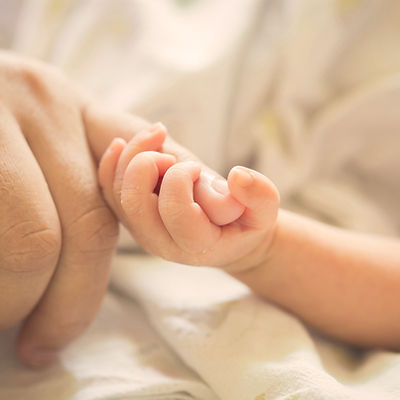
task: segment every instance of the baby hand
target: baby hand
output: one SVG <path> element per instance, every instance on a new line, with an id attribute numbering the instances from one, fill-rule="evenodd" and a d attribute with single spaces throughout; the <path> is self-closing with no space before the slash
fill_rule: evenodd
<path id="1" fill-rule="evenodd" d="M 234 198 L 231 194 L 226 180 L 203 169 L 200 174 L 198 179 L 193 184 L 193 200 L 198 204 L 205 213 L 211 222 L 220 226 L 226 225 L 235 221 L 243 214 L 245 207 Z"/>
<path id="2" fill-rule="evenodd" d="M 244 206 L 234 199 L 229 190 L 226 180 L 222 178 L 215 173 L 203 169 L 198 179 L 194 184 L 194 201 L 199 204 L 212 223 L 222 226 L 231 223 L 239 218 L 244 210 Z M 116 170 L 120 155 L 127 145 L 123 139 L 117 138 L 112 143 L 104 154 L 101 160 L 99 170 L 100 180 L 105 188 L 110 188 L 114 183 L 114 171 Z M 132 140 L 128 150 L 129 154 L 133 159 L 132 146 L 135 146 L 135 151 L 153 150 L 155 151 L 160 150 L 160 145 L 166 129 L 161 125 L 156 125 L 148 132 L 144 131 Z M 146 156 L 153 158 L 155 162 L 159 162 L 160 172 L 160 182 L 167 168 L 176 160 L 172 157 L 165 157 L 149 152 Z M 123 166 L 119 169 L 126 171 L 126 162 L 122 161 Z M 106 190 L 104 194 L 109 197 L 110 191 Z M 109 203 L 115 202 L 111 197 Z M 157 194 L 160 187 L 156 187 Z M 136 148 L 141 145 L 141 149 Z M 162 160 L 167 163 L 165 165 Z"/>
<path id="3" fill-rule="evenodd" d="M 257 258 L 263 257 L 270 243 L 278 209 L 279 196 L 274 186 L 267 178 L 260 174 L 242 167 L 236 167 L 230 171 L 227 182 L 213 174 L 206 167 L 202 168 L 201 164 L 190 161 L 177 162 L 173 155 L 159 152 L 162 148 L 166 135 L 165 129 L 156 126 L 151 130 L 136 136 L 129 144 L 117 139 L 111 144 L 109 149 L 104 155 L 99 168 L 99 179 L 107 200 L 138 241 L 146 250 L 171 260 L 188 264 L 200 265 L 228 266 L 239 262 L 239 269 L 248 267 L 257 262 Z"/>

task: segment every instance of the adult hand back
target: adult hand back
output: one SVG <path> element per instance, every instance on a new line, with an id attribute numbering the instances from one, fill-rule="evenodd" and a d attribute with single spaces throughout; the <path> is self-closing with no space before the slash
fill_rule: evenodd
<path id="1" fill-rule="evenodd" d="M 128 115 L 104 111 L 91 102 L 56 70 L 41 63 L 20 58 L 0 51 L 0 331 L 22 323 L 17 342 L 17 353 L 25 363 L 35 366 L 46 365 L 55 359 L 59 350 L 83 331 L 94 317 L 108 284 L 110 263 L 117 240 L 118 228 L 116 220 L 104 201 L 97 183 L 96 162 L 113 137 L 118 136 L 128 139 L 147 123 Z"/>

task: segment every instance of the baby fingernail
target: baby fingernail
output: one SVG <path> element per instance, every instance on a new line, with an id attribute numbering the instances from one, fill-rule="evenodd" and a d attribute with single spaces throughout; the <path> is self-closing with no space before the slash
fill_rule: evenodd
<path id="1" fill-rule="evenodd" d="M 254 178 L 250 171 L 240 167 L 235 167 L 234 170 L 235 171 L 237 184 L 242 187 L 247 187 L 251 185 L 253 181 Z"/>
<path id="2" fill-rule="evenodd" d="M 154 124 L 147 130 L 151 133 L 155 133 L 161 131 L 166 131 L 166 127 L 160 122 L 158 122 Z"/>
<path id="3" fill-rule="evenodd" d="M 225 195 L 229 194 L 229 191 L 228 186 L 226 180 L 220 177 L 216 177 L 212 180 L 211 184 L 212 188 L 217 192 L 223 195 Z"/>
<path id="4" fill-rule="evenodd" d="M 126 143 L 124 139 L 120 138 L 114 138 L 110 144 L 107 150 L 107 152 L 111 153 L 115 151 L 121 144 L 125 146 Z"/>

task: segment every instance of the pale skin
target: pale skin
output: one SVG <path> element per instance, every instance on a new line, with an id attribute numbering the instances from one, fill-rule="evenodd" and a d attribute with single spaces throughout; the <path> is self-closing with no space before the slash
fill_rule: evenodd
<path id="1" fill-rule="evenodd" d="M 17 354 L 26 365 L 40 367 L 55 362 L 58 352 L 86 329 L 95 316 L 107 287 L 111 262 L 115 248 L 118 230 L 116 216 L 127 224 L 135 237 L 146 249 L 165 258 L 186 264 L 219 266 L 240 279 L 263 296 L 292 311 L 323 332 L 355 344 L 399 348 L 399 326 L 396 314 L 399 302 L 399 240 L 362 236 L 334 229 L 279 210 L 279 195 L 271 182 L 256 171 L 234 168 L 226 182 L 218 180 L 213 183 L 223 194 L 208 189 L 217 175 L 161 131 L 143 141 L 142 135 L 135 142 L 130 140 L 139 132 L 146 132 L 149 123 L 137 117 L 102 107 L 78 89 L 55 69 L 40 63 L 0 51 L 0 330 L 20 326 L 16 344 Z M 98 184 L 96 173 L 98 162 L 114 137 L 119 137 L 111 154 L 117 167 L 99 178 L 104 187 L 103 196 Z M 152 192 L 164 170 L 163 186 L 159 196 Z M 166 157 L 145 152 L 159 152 Z M 201 207 L 192 201 L 193 195 Z M 196 180 L 202 173 L 204 179 Z"/>
<path id="2" fill-rule="evenodd" d="M 118 223 L 114 214 L 105 201 L 98 184 L 96 171 L 99 160 L 112 139 L 117 136 L 129 140 L 150 123 L 127 113 L 119 112 L 103 107 L 70 82 L 57 70 L 42 63 L 0 51 L 0 331 L 15 327 L 19 327 L 15 350 L 22 362 L 33 367 L 42 367 L 53 363 L 62 349 L 85 331 L 96 314 L 108 285 L 110 267 L 118 236 Z M 194 157 L 174 144 L 171 150 L 179 161 Z"/>
<path id="3" fill-rule="evenodd" d="M 400 241 L 395 238 L 385 238 L 342 230 L 279 209 L 279 195 L 273 183 L 257 172 L 241 167 L 234 167 L 228 175 L 227 184 L 230 196 L 245 208 L 240 211 L 227 201 L 216 201 L 211 187 L 201 183 L 200 175 L 207 167 L 197 161 L 177 162 L 164 128 L 158 124 L 128 142 L 118 139 L 114 140 L 100 162 L 99 179 L 106 199 L 115 212 L 145 249 L 167 259 L 187 264 L 217 266 L 243 282 L 261 296 L 292 312 L 317 330 L 339 340 L 362 347 L 400 348 Z M 210 210 L 214 206 L 223 216 L 223 222 L 216 220 Z"/>

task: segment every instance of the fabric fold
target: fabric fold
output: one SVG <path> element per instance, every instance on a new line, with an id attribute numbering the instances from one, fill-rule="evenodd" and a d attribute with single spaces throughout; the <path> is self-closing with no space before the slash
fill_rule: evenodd
<path id="1" fill-rule="evenodd" d="M 189 367 L 198 373 L 221 399 L 237 400 L 284 399 L 294 398 L 308 400 L 312 399 L 375 400 L 394 400 L 400 398 L 400 383 L 397 378 L 400 374 L 400 355 L 393 353 L 380 351 L 360 353 L 351 348 L 321 337 L 312 332 L 295 317 L 273 305 L 251 294 L 245 286 L 222 272 L 214 269 L 183 266 L 147 256 L 127 257 L 120 256 L 114 265 L 113 282 L 116 288 L 137 300 L 145 311 L 152 325 Z"/>

